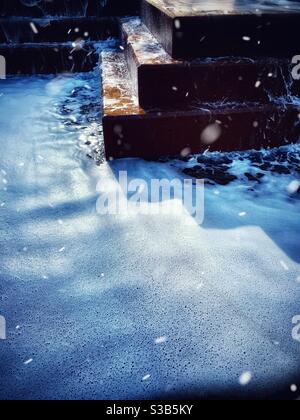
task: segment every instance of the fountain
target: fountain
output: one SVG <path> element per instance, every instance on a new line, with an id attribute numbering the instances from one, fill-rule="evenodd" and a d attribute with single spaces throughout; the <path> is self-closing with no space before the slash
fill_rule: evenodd
<path id="1" fill-rule="evenodd" d="M 5 340 L 6 338 L 6 321 L 4 317 L 0 315 L 0 340 Z"/>
<path id="2" fill-rule="evenodd" d="M 6 77 L 6 61 L 5 57 L 0 55 L 0 79 L 5 79 Z"/>
<path id="3" fill-rule="evenodd" d="M 104 112 L 103 125 L 107 159 L 132 156 L 156 158 L 166 154 L 180 154 L 182 150 L 194 152 L 209 150 L 231 150 L 277 146 L 286 142 L 297 142 L 299 134 L 298 101 L 300 81 L 292 77 L 297 67 L 293 62 L 298 46 L 297 36 L 300 20 L 300 3 L 295 1 L 235 0 L 222 1 L 168 0 L 141 0 L 141 20 L 136 18 L 122 21 L 123 51 L 104 53 L 102 64 L 104 92 Z M 136 13 L 140 1 L 98 0 L 52 0 L 4 0 L 0 7 L 0 47 L 1 63 L 7 74 L 57 73 L 66 72 L 89 72 L 97 66 L 102 41 L 112 38 L 113 46 L 121 33 L 117 17 Z M 200 133 L 209 125 L 220 134 L 215 142 L 202 142 Z"/>
<path id="4" fill-rule="evenodd" d="M 298 30 L 300 22 L 300 3 L 293 1 L 254 1 L 239 0 L 218 2 L 214 1 L 168 0 L 142 0 L 142 21 L 135 19 L 123 23 L 124 53 L 103 54 L 104 112 L 103 124 L 107 158 L 141 157 L 156 158 L 166 155 L 178 155 L 211 151 L 223 151 L 268 148 L 298 141 L 300 132 L 299 115 L 299 101 L 300 85 L 298 80 L 292 77 L 294 70 L 293 59 L 298 47 Z M 201 134 L 207 130 L 210 134 L 203 139 Z"/>

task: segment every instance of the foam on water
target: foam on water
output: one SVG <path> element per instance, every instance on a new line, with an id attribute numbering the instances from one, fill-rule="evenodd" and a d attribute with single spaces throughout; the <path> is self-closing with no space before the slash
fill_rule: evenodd
<path id="1" fill-rule="evenodd" d="M 131 159 L 97 165 L 86 155 L 97 156 L 100 164 L 102 154 L 99 72 L 89 74 L 9 78 L 0 84 L 0 213 L 0 312 L 7 320 L 7 341 L 0 341 L 0 398 L 81 398 L 125 399 L 164 398 L 174 395 L 231 395 L 249 396 L 253 391 L 269 397 L 280 391 L 291 395 L 291 384 L 297 384 L 300 372 L 299 343 L 291 339 L 292 319 L 300 310 L 299 202 L 294 182 L 299 179 L 299 146 L 288 146 L 280 151 L 267 151 L 254 157 L 254 153 L 194 156 L 186 161 L 174 160 L 162 163 Z M 126 170 L 129 178 L 145 180 L 184 177 L 182 171 L 198 164 L 205 168 L 222 166 L 237 178 L 227 186 L 207 184 L 204 225 L 199 225 L 186 214 L 146 216 L 97 215 L 97 185 L 116 184 L 119 171 Z M 280 158 L 280 164 L 290 168 L 289 174 L 280 175 L 271 169 Z M 256 183 L 244 175 L 250 171 L 263 172 L 266 176 Z M 251 372 L 251 380 L 241 380 L 247 372 Z M 268 161 L 270 168 L 254 167 Z"/>

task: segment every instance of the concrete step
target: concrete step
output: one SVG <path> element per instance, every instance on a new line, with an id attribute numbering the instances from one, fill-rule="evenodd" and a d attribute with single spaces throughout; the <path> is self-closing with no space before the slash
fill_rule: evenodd
<path id="1" fill-rule="evenodd" d="M 240 104 L 217 106 L 213 103 L 210 108 L 206 106 L 187 110 L 147 112 L 139 106 L 137 98 L 134 94 L 124 53 L 118 52 L 103 52 L 102 57 L 103 104 L 103 123 L 104 139 L 107 159 L 115 159 L 129 157 L 156 158 L 167 155 L 183 155 L 211 150 L 225 151 L 255 149 L 271 146 L 275 147 L 287 143 L 297 142 L 300 134 L 299 108 L 293 105 L 255 104 Z"/>
<path id="2" fill-rule="evenodd" d="M 87 42 L 82 49 L 81 44 L 76 45 L 71 43 L 23 44 L 10 45 L 4 44 L 0 44 L 0 56 L 4 56 L 6 63 L 6 71 L 7 75 L 25 74 L 29 75 L 34 74 L 54 74 L 68 72 L 85 72 L 90 71 L 95 68 L 99 60 L 99 54 L 97 51 L 97 44 L 92 42 Z"/>
<path id="3" fill-rule="evenodd" d="M 161 43 L 167 52 L 174 58 L 188 59 L 204 57 L 241 56 L 254 57 L 286 57 L 290 58 L 299 52 L 300 5 L 299 1 L 255 0 L 248 1 L 242 0 L 224 0 L 220 1 L 204 0 L 199 1 L 187 0 L 142 0 L 142 18 L 144 22 Z"/>
<path id="4" fill-rule="evenodd" d="M 275 96 L 285 96 L 292 92 L 300 91 L 300 82 L 294 81 L 291 76 L 292 66 L 289 60 L 283 59 L 258 59 L 254 60 L 245 58 L 216 59 L 185 61 L 173 59 L 158 42 L 138 18 L 122 21 L 122 31 L 126 57 L 131 76 L 132 82 L 140 104 L 144 109 L 167 108 L 184 109 L 189 106 L 205 102 L 213 102 L 225 100 L 238 101 L 251 101 L 268 102 Z"/>
<path id="5" fill-rule="evenodd" d="M 112 37 L 119 37 L 119 26 L 117 18 L 107 17 L 99 18 L 95 17 L 79 18 L 29 18 L 17 17 L 15 18 L 0 18 L 0 43 L 17 43 L 50 42 L 61 42 L 74 41 L 80 38 L 87 40 L 103 40 Z"/>
<path id="6" fill-rule="evenodd" d="M 55 0 L 1 0 L 0 5 L 0 17 L 15 16 L 41 17 L 48 16 L 66 16 L 70 17 L 79 16 L 83 17 L 90 16 L 120 16 L 137 14 L 139 10 L 139 0 Z"/>

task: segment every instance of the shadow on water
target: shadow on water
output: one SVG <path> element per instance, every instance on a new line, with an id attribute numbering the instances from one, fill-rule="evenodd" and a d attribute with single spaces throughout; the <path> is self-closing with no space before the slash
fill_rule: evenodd
<path id="1" fill-rule="evenodd" d="M 236 155 L 237 162 L 245 166 L 242 171 L 233 178 L 229 185 L 222 186 L 211 182 L 205 183 L 204 220 L 200 227 L 205 230 L 214 229 L 226 230 L 252 226 L 258 226 L 291 260 L 300 263 L 300 253 L 297 239 L 300 234 L 300 226 L 298 218 L 300 204 L 299 193 L 291 195 L 287 191 L 289 184 L 299 178 L 299 173 L 291 171 L 290 175 L 275 174 L 270 171 L 264 172 L 265 178 L 263 182 L 254 177 L 251 183 L 244 173 L 251 172 L 251 161 L 249 164 L 247 153 Z M 166 163 L 145 162 L 133 159 L 110 162 L 109 167 L 117 183 L 118 183 L 120 171 L 126 171 L 129 181 L 138 179 L 146 184 L 151 192 L 151 183 L 153 179 L 167 179 L 168 181 L 190 179 L 190 176 L 186 176 L 182 171 L 188 165 L 177 161 Z M 204 168 L 211 168 L 216 172 L 221 168 L 217 160 L 224 159 L 224 155 L 220 154 L 216 161 L 211 163 L 207 157 L 207 165 L 202 158 Z M 291 146 L 291 152 L 299 158 L 299 150 L 293 151 L 295 146 Z M 126 192 L 129 201 L 134 192 Z M 224 180 L 228 175 L 227 166 L 224 172 Z M 299 160 L 292 169 L 299 168 Z M 151 199 L 150 193 L 147 202 L 151 204 Z M 141 194 L 141 200 L 145 200 L 145 195 Z"/>
<path id="2" fill-rule="evenodd" d="M 3 139 L 4 154 L 1 162 L 12 182 L 8 184 L 8 198 L 1 217 L 0 293 L 1 313 L 8 319 L 9 339 L 1 348 L 0 375 L 5 385 L 0 391 L 0 398 L 108 398 L 211 399 L 292 398 L 290 384 L 299 382 L 299 375 L 289 373 L 299 371 L 298 357 L 299 351 L 298 343 L 291 342 L 290 325 L 291 313 L 295 314 L 297 297 L 291 294 L 292 287 L 281 283 L 279 292 L 288 287 L 289 309 L 285 308 L 276 294 L 273 300 L 261 293 L 261 300 L 241 282 L 241 293 L 253 302 L 255 310 L 251 313 L 245 301 L 240 302 L 232 289 L 215 278 L 203 297 L 189 288 L 201 270 L 199 260 L 204 242 L 188 247 L 188 242 L 183 240 L 185 231 L 179 226 L 159 227 L 164 232 L 153 231 L 152 220 L 139 224 L 132 219 L 128 223 L 108 217 L 101 220 L 96 213 L 97 193 L 87 169 L 88 165 L 76 148 L 77 142 L 66 126 L 49 137 L 49 124 L 44 124 L 37 133 L 24 137 L 22 130 L 8 129 Z M 206 189 L 205 223 L 194 228 L 196 240 L 198 232 L 233 230 L 240 227 L 259 226 L 280 250 L 294 261 L 299 263 L 297 201 L 289 202 L 287 195 L 280 195 L 272 204 L 273 184 L 270 201 L 259 194 L 260 185 L 246 194 L 240 192 L 241 183 L 237 180 L 224 187 L 208 185 Z M 113 178 L 118 181 L 119 171 L 127 171 L 129 180 L 139 178 L 148 183 L 154 178 L 184 178 L 179 160 L 164 164 L 139 160 L 124 160 L 109 163 L 108 167 Z M 244 391 L 236 387 L 236 377 L 248 359 L 265 379 Z M 59 102 L 60 110 L 74 116 L 84 93 L 91 91 L 85 80 L 80 90 L 75 84 L 72 95 L 63 104 Z M 166 331 L 171 338 L 170 345 L 159 348 L 153 346 L 153 339 Z M 18 158 L 26 162 L 25 171 L 15 175 L 16 149 L 14 142 L 21 148 Z M 141 385 L 141 378 L 152 368 L 157 383 Z M 273 333 L 281 338 L 280 351 L 270 350 Z M 179 237 L 169 235 L 176 245 L 163 242 L 163 236 L 179 229 Z M 265 377 L 271 375 L 274 365 L 279 371 L 268 389 Z M 175 382 L 174 390 L 162 392 L 169 376 Z M 249 206 L 250 219 L 244 220 L 235 216 Z M 227 380 L 227 385 L 213 385 L 213 373 L 220 381 Z M 241 350 L 234 340 L 235 334 L 242 336 Z M 18 112 L 27 120 L 27 110 L 23 107 Z M 162 269 L 164 263 L 167 270 L 155 274 L 155 268 Z M 215 199 L 215 188 L 221 193 L 219 201 Z M 156 242 L 160 232 L 163 249 Z M 257 334 L 248 339 L 247 334 L 254 330 Z M 183 389 L 181 377 L 185 377 L 187 385 Z M 46 157 L 45 161 L 39 162 L 39 153 Z M 281 323 L 278 328 L 268 316 Z M 34 125 L 29 117 L 27 130 Z M 279 379 L 285 366 L 284 380 Z M 92 110 L 87 102 L 87 116 Z M 48 206 L 54 198 L 55 207 Z M 194 384 L 208 382 L 196 388 Z M 89 134 L 82 142 L 89 142 Z M 32 364 L 23 364 L 32 358 Z M 196 368 L 198 377 L 192 376 Z M 219 236 L 222 243 L 222 231 Z"/>

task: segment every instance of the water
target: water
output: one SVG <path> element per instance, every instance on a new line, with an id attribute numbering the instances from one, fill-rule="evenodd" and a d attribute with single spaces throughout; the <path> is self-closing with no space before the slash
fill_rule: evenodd
<path id="1" fill-rule="evenodd" d="M 100 75 L 97 69 L 91 73 L 53 76 L 12 77 L 0 82 L 0 316 L 7 324 L 7 341 L 0 340 L 0 398 L 17 399 L 35 398 L 112 399 L 166 399 L 171 396 L 224 396 L 295 397 L 290 384 L 298 383 L 300 375 L 299 343 L 292 339 L 292 318 L 300 313 L 299 190 L 300 145 L 258 152 L 211 153 L 163 163 L 129 159 L 106 163 L 103 157 Z M 100 187 L 114 189 L 119 171 L 127 171 L 130 180 L 138 178 L 150 183 L 152 179 L 186 178 L 187 170 L 194 170 L 200 167 L 212 180 L 218 170 L 235 178 L 225 186 L 211 181 L 205 188 L 205 219 L 201 226 L 188 214 L 163 215 L 100 215 L 95 211 Z M 288 89 L 287 96 L 279 100 L 286 102 L 295 100 Z"/>
<path id="2" fill-rule="evenodd" d="M 227 186 L 206 186 L 205 222 L 200 226 L 187 215 L 130 216 L 98 215 L 96 211 L 97 185 L 109 186 L 115 183 L 119 170 L 127 170 L 129 179 L 173 178 L 183 176 L 183 170 L 200 164 L 196 155 L 187 162 L 177 160 L 161 163 L 130 159 L 96 165 L 93 156 L 100 164 L 102 149 L 99 80 L 99 72 L 77 75 L 14 77 L 0 83 L 0 137 L 1 145 L 0 168 L 0 296 L 0 313 L 7 322 L 7 341 L 0 341 L 0 398 L 119 398 L 139 399 L 180 395 L 249 395 L 259 389 L 259 396 L 290 395 L 290 386 L 299 379 L 299 343 L 292 339 L 292 318 L 299 313 L 299 284 L 300 266 L 299 243 L 299 200 L 291 182 L 299 181 L 299 150 L 297 146 L 289 146 L 281 152 L 291 161 L 289 174 L 280 176 L 271 170 L 264 171 L 266 177 L 259 183 L 247 180 L 244 173 L 254 170 L 255 157 L 238 153 L 226 156 L 232 160 L 228 170 L 238 178 Z M 224 155 L 209 154 L 202 158 L 206 168 L 223 165 Z M 279 151 L 265 151 L 264 160 L 272 163 L 279 160 Z M 239 384 L 246 371 L 251 380 L 245 388 Z"/>

